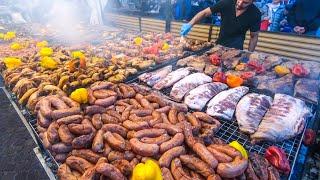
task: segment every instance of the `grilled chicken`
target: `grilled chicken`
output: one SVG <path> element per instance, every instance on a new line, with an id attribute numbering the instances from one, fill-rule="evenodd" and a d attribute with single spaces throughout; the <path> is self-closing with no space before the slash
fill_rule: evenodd
<path id="1" fill-rule="evenodd" d="M 175 100 L 179 101 L 183 100 L 182 99 L 185 95 L 187 93 L 191 90 L 202 84 L 204 84 L 212 81 L 212 78 L 208 76 L 203 73 L 195 73 L 188 76 L 187 76 L 176 83 L 174 85 L 170 93 L 170 96 L 174 98 Z"/>
<path id="2" fill-rule="evenodd" d="M 241 97 L 248 93 L 249 89 L 248 87 L 241 86 L 235 88 L 220 92 L 220 93 L 213 98 L 212 98 L 208 104 L 207 113 L 208 114 L 215 117 L 220 118 L 227 120 L 231 120 L 233 116 L 237 104 Z"/>
<path id="3" fill-rule="evenodd" d="M 171 65 L 149 73 L 145 73 L 139 76 L 139 80 L 140 80 L 146 83 L 150 86 L 152 86 L 154 85 L 162 79 L 166 77 L 172 70 L 172 66 Z"/>
<path id="4" fill-rule="evenodd" d="M 181 68 L 174 71 L 170 73 L 164 78 L 158 82 L 152 87 L 155 89 L 160 90 L 164 88 L 172 86 L 173 84 L 190 74 L 190 72 L 191 68 L 187 67 L 188 68 Z"/>
<path id="5" fill-rule="evenodd" d="M 304 128 L 306 122 L 306 118 L 310 115 L 310 110 L 302 100 L 283 94 L 275 94 L 273 103 L 271 107 L 267 112 L 262 120 L 261 124 L 259 126 L 257 131 L 251 137 L 254 143 L 264 141 L 278 142 L 294 137 L 302 132 Z"/>
<path id="6" fill-rule="evenodd" d="M 229 87 L 225 84 L 219 82 L 215 82 L 213 83 L 209 83 L 201 85 L 196 88 L 192 90 L 187 94 L 185 98 L 184 103 L 188 105 L 188 107 L 196 110 L 200 110 L 203 109 L 207 102 L 213 97 L 222 91 L 228 88 Z"/>
<path id="7" fill-rule="evenodd" d="M 249 134 L 253 134 L 257 129 L 264 115 L 272 104 L 272 99 L 270 96 L 262 95 L 263 94 L 250 93 L 245 96 L 241 99 L 237 105 L 236 112 L 236 117 L 239 127 L 241 131 Z"/>

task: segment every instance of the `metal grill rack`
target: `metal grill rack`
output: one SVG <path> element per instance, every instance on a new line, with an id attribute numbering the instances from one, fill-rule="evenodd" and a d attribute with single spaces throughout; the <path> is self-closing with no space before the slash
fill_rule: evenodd
<path id="1" fill-rule="evenodd" d="M 55 175 L 57 174 L 57 171 L 60 164 L 56 161 L 50 151 L 46 149 L 43 145 L 43 143 L 39 135 L 39 133 L 36 127 L 36 120 L 32 120 L 28 122 L 36 138 L 37 143 L 39 146 L 41 150 L 45 155 L 46 158 L 45 159 L 47 164 Z"/>

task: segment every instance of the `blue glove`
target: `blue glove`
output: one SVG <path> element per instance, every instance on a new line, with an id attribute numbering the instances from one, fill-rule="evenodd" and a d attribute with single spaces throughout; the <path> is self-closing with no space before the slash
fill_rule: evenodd
<path id="1" fill-rule="evenodd" d="M 182 36 L 186 36 L 188 34 L 192 27 L 191 24 L 185 23 L 187 24 L 184 24 L 182 25 L 180 35 Z"/>

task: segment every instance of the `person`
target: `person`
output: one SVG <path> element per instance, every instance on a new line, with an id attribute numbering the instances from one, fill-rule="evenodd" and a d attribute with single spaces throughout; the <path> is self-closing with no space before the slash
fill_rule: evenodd
<path id="1" fill-rule="evenodd" d="M 294 32 L 298 34 L 317 35 L 317 33 L 316 33 L 320 27 L 320 1 L 318 0 L 296 0 L 296 1 L 289 10 L 288 16 L 287 18 L 288 24 L 292 27 Z"/>
<path id="2" fill-rule="evenodd" d="M 254 51 L 257 44 L 261 18 L 261 14 L 258 8 L 253 4 L 253 0 L 221 0 L 213 6 L 205 9 L 200 12 L 187 24 L 183 24 L 181 30 L 180 34 L 183 36 L 187 35 L 191 28 L 202 19 L 211 15 L 214 13 L 221 13 L 221 25 L 218 39 L 217 39 L 216 43 L 224 46 L 232 48 L 243 49 L 243 45 L 245 38 L 246 32 L 250 29 L 250 34 L 249 51 Z"/>
<path id="3" fill-rule="evenodd" d="M 269 25 L 267 30 L 269 31 L 273 31 L 273 32 L 281 30 L 280 29 L 280 23 L 285 17 L 285 13 L 284 15 L 285 10 L 285 6 L 281 4 L 281 0 L 273 0 L 272 3 L 269 3 L 265 5 L 262 9 L 262 19 L 263 21 L 267 21 Z"/>
<path id="4" fill-rule="evenodd" d="M 92 25 L 103 25 L 103 11 L 105 7 L 108 2 L 108 0 L 87 0 L 87 2 L 91 10 L 90 23 Z"/>

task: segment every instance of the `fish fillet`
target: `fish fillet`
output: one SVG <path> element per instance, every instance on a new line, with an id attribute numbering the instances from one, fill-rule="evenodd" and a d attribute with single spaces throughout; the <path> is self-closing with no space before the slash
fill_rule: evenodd
<path id="1" fill-rule="evenodd" d="M 275 94 L 273 103 L 271 107 L 267 112 L 263 118 L 259 126 L 257 131 L 251 136 L 253 143 L 264 141 L 279 142 L 294 137 L 302 132 L 304 128 L 306 122 L 306 118 L 311 115 L 310 110 L 302 100 L 283 94 Z"/>
<path id="2" fill-rule="evenodd" d="M 245 96 L 241 99 L 237 105 L 236 109 L 236 113 L 235 113 L 238 124 L 241 131 L 250 134 L 252 134 L 257 130 L 260 123 L 263 117 L 272 104 L 272 97 L 261 94 L 254 93 L 250 93 Z"/>
<path id="3" fill-rule="evenodd" d="M 212 81 L 212 78 L 208 76 L 203 73 L 195 73 L 190 75 L 189 75 L 179 81 L 173 85 L 173 87 L 170 93 L 170 96 L 174 98 L 175 100 L 179 101 L 183 100 L 182 99 L 185 95 L 187 93 L 191 90 L 202 84 L 204 84 Z"/>
<path id="4" fill-rule="evenodd" d="M 227 120 L 231 120 L 235 111 L 237 103 L 241 98 L 243 96 L 248 93 L 249 89 L 249 88 L 244 86 L 240 86 L 240 87 L 233 88 L 225 91 L 220 92 L 220 93 L 213 98 L 212 98 L 208 104 L 207 113 L 208 114 L 215 117 L 220 118 Z"/>
<path id="5" fill-rule="evenodd" d="M 171 66 L 167 66 L 158 70 L 152 72 L 146 73 L 143 74 L 138 77 L 139 79 L 140 80 L 146 83 L 150 86 L 152 86 L 158 82 L 162 79 L 166 77 L 172 70 L 172 66 L 170 65 Z"/>
<path id="6" fill-rule="evenodd" d="M 209 83 L 201 85 L 194 89 L 189 92 L 186 96 L 184 100 L 184 103 L 188 105 L 188 107 L 196 110 L 200 110 L 203 109 L 206 104 L 211 98 L 215 96 L 222 91 L 227 89 L 228 87 L 227 85 L 219 82 L 215 82 L 213 83 Z"/>
<path id="7" fill-rule="evenodd" d="M 171 86 L 178 81 L 190 74 L 190 72 L 191 68 L 187 67 L 188 68 L 181 68 L 174 71 L 170 73 L 164 78 L 158 82 L 152 87 L 155 89 L 160 90 L 164 88 L 170 87 Z"/>

